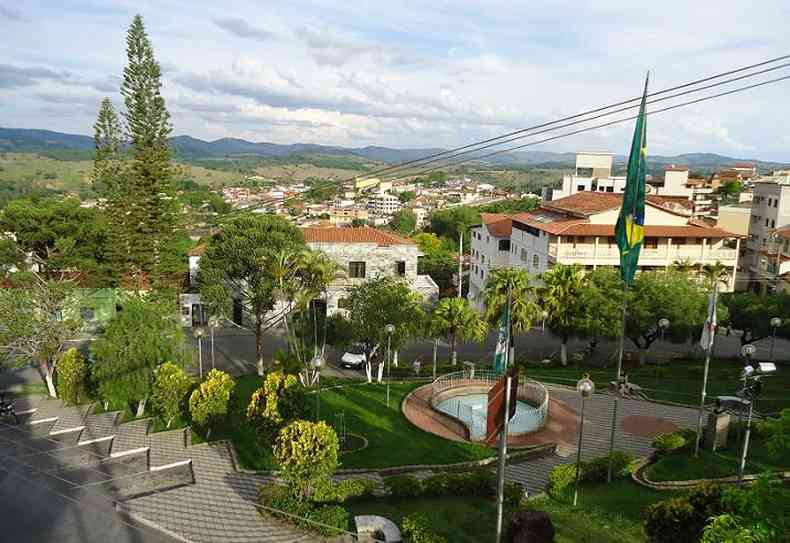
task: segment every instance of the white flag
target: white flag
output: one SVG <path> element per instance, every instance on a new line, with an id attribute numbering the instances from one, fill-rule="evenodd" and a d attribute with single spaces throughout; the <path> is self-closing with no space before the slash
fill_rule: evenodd
<path id="1" fill-rule="evenodd" d="M 700 339 L 700 345 L 703 350 L 709 350 L 712 348 L 714 341 L 716 326 L 716 306 L 717 306 L 715 294 L 709 294 L 709 302 L 707 318 Z"/>

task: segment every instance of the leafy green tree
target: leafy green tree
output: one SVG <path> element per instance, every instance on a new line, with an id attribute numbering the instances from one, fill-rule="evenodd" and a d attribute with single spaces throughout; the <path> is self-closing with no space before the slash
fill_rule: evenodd
<path id="1" fill-rule="evenodd" d="M 118 134 L 118 120 L 108 100 L 102 102 L 95 129 L 97 152 L 93 178 L 103 190 L 107 200 L 108 213 L 114 218 L 111 224 L 113 256 L 117 272 L 130 277 L 138 288 L 142 288 L 147 278 L 161 286 L 166 274 L 182 269 L 182 251 L 178 251 L 178 244 L 184 236 L 181 220 L 180 200 L 175 197 L 174 173 L 168 141 L 172 128 L 169 115 L 161 91 L 161 71 L 141 17 L 136 15 L 127 32 L 127 64 L 124 69 L 121 91 L 125 107 L 122 136 Z"/>
<path id="2" fill-rule="evenodd" d="M 781 411 L 778 418 L 768 418 L 762 423 L 766 431 L 767 436 L 766 443 L 768 449 L 771 455 L 777 458 L 786 458 L 790 453 L 790 409 L 785 408 Z"/>
<path id="3" fill-rule="evenodd" d="M 711 518 L 711 519 L 704 529 L 700 543 L 757 543 L 759 540 L 755 534 L 747 528 L 742 526 L 736 517 L 729 514 L 722 514 Z"/>
<path id="4" fill-rule="evenodd" d="M 790 338 L 790 294 L 780 293 L 771 296 L 759 295 L 751 293 L 735 293 L 722 296 L 722 300 L 728 311 L 729 317 L 728 324 L 733 328 L 741 331 L 740 340 L 742 345 L 756 342 L 771 336 L 773 330 L 770 324 L 770 319 L 774 317 L 782 318 L 782 326 L 776 329 L 776 336 Z"/>
<path id="5" fill-rule="evenodd" d="M 258 430 L 260 436 L 266 443 L 271 443 L 281 429 L 287 424 L 294 420 L 304 417 L 308 411 L 306 402 L 305 389 L 295 375 L 287 375 L 279 371 L 268 373 L 262 386 L 254 392 L 247 408 L 247 418 Z"/>
<path id="6" fill-rule="evenodd" d="M 282 475 L 297 498 L 301 500 L 310 499 L 317 485 L 331 477 L 338 465 L 339 442 L 335 430 L 324 421 L 314 422 L 298 420 L 291 423 L 280 431 L 274 446 L 274 455 L 279 465 Z"/>
<path id="7" fill-rule="evenodd" d="M 41 198 L 37 199 L 20 199 L 9 202 L 0 218 L 0 230 L 14 234 L 16 247 L 24 254 L 31 253 L 42 271 L 51 272 L 79 270 L 84 281 L 101 286 L 109 282 L 109 257 L 108 223 L 105 215 L 97 209 L 82 208 L 77 198 Z"/>
<path id="8" fill-rule="evenodd" d="M 0 288 L 0 364 L 12 367 L 20 367 L 30 365 L 37 367 L 51 397 L 57 396 L 53 378 L 58 355 L 65 347 L 67 340 L 73 339 L 81 329 L 82 324 L 78 318 L 72 316 L 68 309 L 78 303 L 79 294 L 72 281 L 47 279 L 37 273 L 18 273 L 11 277 L 9 288 Z"/>
<path id="9" fill-rule="evenodd" d="M 417 244 L 420 250 L 426 255 L 442 252 L 444 251 L 442 240 L 434 233 L 420 233 L 413 236 L 412 238 Z"/>
<path id="10" fill-rule="evenodd" d="M 409 209 L 402 209 L 393 215 L 389 223 L 390 228 L 405 236 L 411 235 L 414 231 L 417 223 L 417 219 L 414 213 Z"/>
<path id="11" fill-rule="evenodd" d="M 407 203 L 415 199 L 417 194 L 413 191 L 405 191 L 398 194 L 398 197 L 401 203 Z"/>
<path id="12" fill-rule="evenodd" d="M 418 274 L 428 274 L 438 285 L 441 293 L 455 292 L 453 281 L 454 276 L 457 272 L 458 264 L 458 252 L 448 249 L 449 240 L 443 240 L 433 233 L 421 233 L 412 237 L 424 255 L 418 259 Z"/>
<path id="13" fill-rule="evenodd" d="M 193 379 L 179 366 L 171 362 L 166 362 L 154 369 L 154 376 L 152 400 L 154 408 L 164 419 L 168 428 L 182 414 L 182 405 L 193 384 Z"/>
<path id="14" fill-rule="evenodd" d="M 538 293 L 531 276 L 526 271 L 513 268 L 504 268 L 491 272 L 484 288 L 480 295 L 485 308 L 484 316 L 492 325 L 498 325 L 507 304 L 509 293 L 511 301 L 511 320 L 514 330 L 524 331 L 529 330 L 533 322 L 539 318 L 541 313 L 538 303 Z"/>
<path id="15" fill-rule="evenodd" d="M 726 181 L 723 185 L 719 187 L 718 192 L 721 194 L 728 196 L 735 196 L 741 193 L 742 189 L 742 182 L 735 180 L 730 181 Z"/>
<path id="16" fill-rule="evenodd" d="M 450 359 L 453 365 L 457 365 L 457 343 L 458 339 L 480 341 L 484 340 L 488 329 L 487 323 L 472 307 L 466 298 L 445 298 L 439 301 L 431 316 L 431 335 L 449 337 L 451 346 L 451 352 Z"/>
<path id="17" fill-rule="evenodd" d="M 63 353 L 57 364 L 58 382 L 57 390 L 60 397 L 66 405 L 78 405 L 88 400 L 88 368 L 86 362 L 77 349 L 72 347 Z"/>
<path id="18" fill-rule="evenodd" d="M 539 204 L 539 198 L 532 196 L 522 198 L 501 200 L 484 206 L 479 207 L 480 212 L 489 213 L 495 213 L 514 214 L 521 213 L 533 210 L 537 208 Z"/>
<path id="19" fill-rule="evenodd" d="M 547 314 L 546 324 L 552 332 L 560 336 L 561 340 L 561 362 L 563 366 L 567 365 L 567 344 L 571 335 L 584 335 L 587 331 L 589 326 L 590 314 L 586 299 L 586 294 L 591 287 L 589 279 L 581 268 L 575 265 L 565 265 L 559 264 L 542 275 L 544 285 L 540 291 L 542 305 Z"/>
<path id="20" fill-rule="evenodd" d="M 386 347 L 388 336 L 385 330 L 387 324 L 394 324 L 395 330 L 391 338 L 391 348 L 396 351 L 409 339 L 419 334 L 425 321 L 425 313 L 423 309 L 421 297 L 410 289 L 404 281 L 385 276 L 366 281 L 351 288 L 348 294 L 348 305 L 349 317 L 355 338 L 364 348 L 368 361 L 368 371 L 372 370 L 370 364 L 372 350 L 378 345 L 382 349 Z"/>
<path id="21" fill-rule="evenodd" d="M 685 341 L 697 334 L 705 321 L 707 310 L 707 297 L 702 287 L 697 281 L 686 274 L 669 270 L 671 271 L 643 272 L 637 275 L 633 286 L 629 291 L 628 312 L 626 322 L 626 335 L 640 351 L 640 363 L 644 363 L 650 346 L 659 338 L 661 332 L 657 322 L 662 318 L 667 318 L 670 322 L 670 327 L 666 332 L 666 340 Z"/>
<path id="22" fill-rule="evenodd" d="M 210 241 L 200 261 L 200 270 L 198 278 L 202 298 L 213 314 L 228 317 L 235 299 L 239 302 L 248 315 L 252 316 L 256 342 L 257 367 L 259 375 L 264 375 L 263 334 L 265 330 L 281 322 L 284 314 L 293 309 L 290 305 L 270 315 L 278 300 L 287 299 L 291 294 L 291 270 L 282 268 L 294 259 L 295 255 L 306 249 L 301 231 L 285 219 L 274 215 L 260 215 L 250 214 L 237 217 L 226 223 Z"/>
<path id="23" fill-rule="evenodd" d="M 480 214 L 478 210 L 474 208 L 465 206 L 459 206 L 450 208 L 438 210 L 433 213 L 430 218 L 430 230 L 437 235 L 455 241 L 456 246 L 461 232 L 468 233 L 468 230 L 471 225 L 480 224 L 481 220 Z M 469 236 L 465 235 L 467 241 Z"/>
<path id="24" fill-rule="evenodd" d="M 229 374 L 213 368 L 202 383 L 191 394 L 189 400 L 189 408 L 192 419 L 198 424 L 207 428 L 209 437 L 213 425 L 227 415 L 231 395 L 235 386 L 235 382 Z"/>
<path id="25" fill-rule="evenodd" d="M 121 309 L 109 323 L 104 334 L 92 345 L 96 360 L 93 370 L 93 376 L 97 383 L 100 397 L 109 405 L 120 408 L 137 402 L 137 416 L 143 416 L 146 403 L 153 390 L 154 368 L 167 361 L 183 361 L 184 334 L 179 322 L 168 304 L 148 300 L 134 296 L 124 302 Z"/>

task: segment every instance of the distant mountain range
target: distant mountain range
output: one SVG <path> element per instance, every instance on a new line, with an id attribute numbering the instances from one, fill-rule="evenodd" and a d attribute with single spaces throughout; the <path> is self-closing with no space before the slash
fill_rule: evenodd
<path id="1" fill-rule="evenodd" d="M 258 156 L 264 158 L 284 157 L 302 155 L 323 155 L 348 156 L 384 163 L 398 163 L 417 159 L 442 152 L 442 148 L 402 149 L 374 146 L 355 148 L 299 143 L 285 145 L 265 142 L 254 142 L 233 138 L 224 138 L 209 142 L 185 135 L 171 137 L 171 143 L 177 157 L 184 160 L 241 156 Z M 60 150 L 92 151 L 95 146 L 90 136 L 62 133 L 47 130 L 0 128 L 0 152 L 44 152 Z M 745 158 L 736 158 L 710 153 L 688 153 L 674 156 L 649 156 L 652 165 L 675 164 L 687 165 L 693 170 L 709 170 L 731 166 L 738 162 L 753 162 L 762 170 L 776 169 L 785 166 L 781 163 Z M 480 161 L 491 166 L 573 167 L 575 163 L 575 153 L 558 153 L 547 151 L 524 151 L 503 154 Z M 615 165 L 623 165 L 627 161 L 625 156 L 615 156 Z"/>

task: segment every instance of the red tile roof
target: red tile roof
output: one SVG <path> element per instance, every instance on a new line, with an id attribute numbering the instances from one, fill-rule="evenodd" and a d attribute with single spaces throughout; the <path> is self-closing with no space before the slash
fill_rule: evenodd
<path id="1" fill-rule="evenodd" d="M 779 238 L 786 239 L 790 239 L 790 225 L 788 225 L 775 229 L 773 234 Z"/>
<path id="2" fill-rule="evenodd" d="M 543 203 L 541 208 L 577 216 L 585 217 L 618 208 L 622 205 L 622 194 L 587 191 L 582 191 L 567 197 Z M 664 196 L 646 195 L 646 203 L 675 214 L 688 215 L 677 207 L 681 206 L 691 211 L 693 205 L 688 200 L 684 201 Z"/>
<path id="3" fill-rule="evenodd" d="M 376 244 L 380 246 L 405 245 L 415 245 L 414 241 L 392 233 L 368 227 L 354 228 L 322 228 L 308 227 L 302 229 L 303 234 L 306 242 L 311 243 L 363 243 Z"/>
<path id="4" fill-rule="evenodd" d="M 487 228 L 490 234 L 495 237 L 502 237 L 500 238 L 510 237 L 512 230 L 512 221 L 509 215 L 497 213 L 481 213 L 481 219 L 483 223 Z"/>

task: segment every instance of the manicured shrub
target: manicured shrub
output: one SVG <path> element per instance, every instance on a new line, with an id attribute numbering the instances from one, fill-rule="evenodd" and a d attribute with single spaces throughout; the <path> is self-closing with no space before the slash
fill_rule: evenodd
<path id="1" fill-rule="evenodd" d="M 302 500 L 311 497 L 315 485 L 322 479 L 331 477 L 337 468 L 339 444 L 337 436 L 333 428 L 323 421 L 315 423 L 307 421 L 299 420 L 291 423 L 283 428 L 279 433 L 275 443 L 273 451 L 280 468 L 282 476 L 288 483 L 293 493 Z"/>
<path id="2" fill-rule="evenodd" d="M 749 529 L 744 527 L 739 523 L 738 519 L 728 514 L 722 514 L 711 519 L 709 523 L 705 526 L 700 543 L 755 543 L 760 541 L 755 533 Z"/>
<path id="3" fill-rule="evenodd" d="M 678 432 L 674 432 L 670 433 L 659 434 L 654 440 L 652 444 L 658 454 L 668 454 L 679 451 L 685 447 L 687 443 L 686 438 Z"/>
<path id="4" fill-rule="evenodd" d="M 610 454 L 596 458 L 583 464 L 582 473 L 582 480 L 586 482 L 606 482 L 608 474 Z M 621 451 L 614 451 L 611 454 L 613 461 L 612 467 L 613 471 L 613 477 L 626 477 L 630 475 L 635 464 L 635 458 L 632 454 Z"/>
<path id="5" fill-rule="evenodd" d="M 649 543 L 675 543 L 679 541 L 698 541 L 708 520 L 725 512 L 722 488 L 714 485 L 703 485 L 690 491 L 687 496 L 674 498 L 656 503 L 649 506 L 646 511 L 645 530 Z"/>
<path id="6" fill-rule="evenodd" d="M 294 494 L 289 487 L 271 484 L 259 487 L 258 494 L 258 503 L 262 506 L 259 511 L 261 515 L 275 517 L 294 525 L 325 536 L 335 536 L 340 534 L 346 529 L 349 517 L 348 512 L 345 508 L 335 505 L 320 505 L 308 500 L 304 500 Z"/>
<path id="7" fill-rule="evenodd" d="M 271 443 L 282 428 L 293 420 L 304 418 L 307 411 L 304 387 L 299 382 L 295 375 L 287 375 L 279 371 L 268 373 L 265 379 L 263 386 L 254 392 L 247 408 L 247 419 L 255 425 L 261 439 L 267 443 Z"/>
<path id="8" fill-rule="evenodd" d="M 225 416 L 228 410 L 228 405 L 235 383 L 229 374 L 213 368 L 205 380 L 192 393 L 189 400 L 189 408 L 193 421 L 210 429 L 211 424 Z"/>
<path id="9" fill-rule="evenodd" d="M 314 485 L 312 499 L 314 502 L 325 503 L 342 503 L 350 499 L 371 496 L 377 485 L 373 480 L 350 479 L 334 482 L 329 477 L 321 480 Z"/>
<path id="10" fill-rule="evenodd" d="M 549 474 L 548 479 L 547 492 L 552 496 L 559 499 L 565 496 L 567 492 L 571 489 L 575 481 L 576 475 L 576 466 L 573 462 L 568 464 L 561 464 L 553 468 Z"/>
<path id="11" fill-rule="evenodd" d="M 392 497 L 417 497 L 423 495 L 424 489 L 422 481 L 411 475 L 396 475 L 384 478 L 384 483 L 390 490 Z"/>
<path id="12" fill-rule="evenodd" d="M 505 505 L 515 507 L 519 506 L 524 496 L 524 490 L 521 484 L 516 482 L 510 482 L 506 481 L 504 487 L 503 498 Z"/>
<path id="13" fill-rule="evenodd" d="M 176 418 L 181 416 L 184 399 L 193 385 L 193 381 L 182 368 L 171 362 L 166 362 L 158 367 L 154 372 L 153 394 L 152 401 L 154 408 L 164 419 L 168 428 Z"/>
<path id="14" fill-rule="evenodd" d="M 778 418 L 770 418 L 763 422 L 761 430 L 763 434 L 769 452 L 773 457 L 778 458 L 785 456 L 790 455 L 790 409 L 783 409 Z"/>
<path id="15" fill-rule="evenodd" d="M 58 394 L 65 404 L 70 405 L 78 405 L 88 400 L 88 367 L 84 359 L 76 348 L 71 348 L 64 352 L 57 364 L 58 383 L 57 388 Z"/>
<path id="16" fill-rule="evenodd" d="M 447 539 L 437 534 L 430 529 L 430 525 L 428 520 L 424 515 L 417 513 L 413 513 L 403 518 L 401 529 L 401 533 L 404 543 L 447 543 Z"/>

